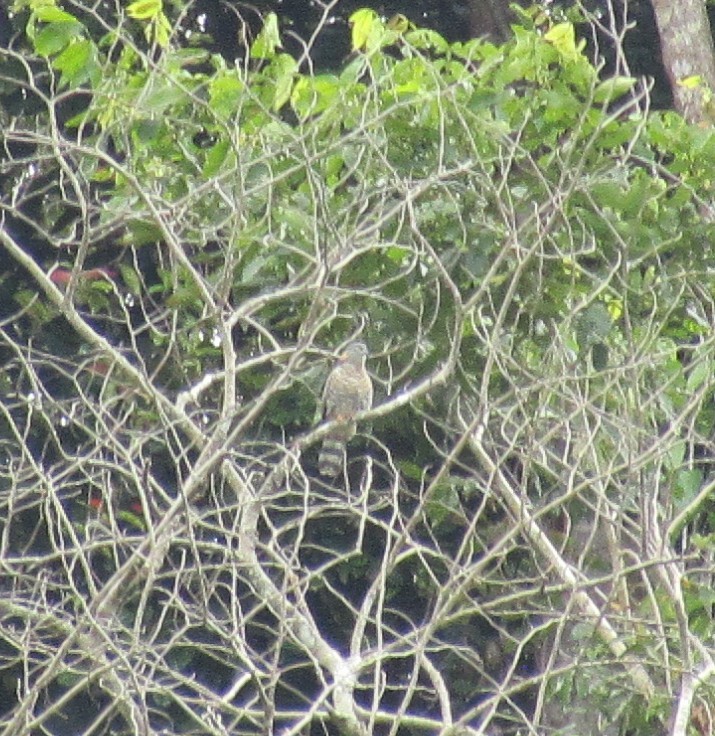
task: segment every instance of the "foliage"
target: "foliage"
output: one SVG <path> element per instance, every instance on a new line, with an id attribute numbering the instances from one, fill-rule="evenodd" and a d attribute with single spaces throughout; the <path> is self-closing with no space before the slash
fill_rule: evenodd
<path id="1" fill-rule="evenodd" d="M 3 50 L 2 90 L 22 91 L 22 111 L 3 132 L 1 203 L 4 257 L 0 428 L 3 579 L 0 718 L 6 732 L 316 732 L 527 732 L 545 728 L 584 733 L 650 733 L 670 716 L 665 691 L 687 715 L 693 694 L 678 684 L 681 670 L 704 682 L 712 664 L 704 642 L 712 635 L 710 473 L 713 375 L 712 134 L 668 113 L 647 113 L 647 89 L 630 77 L 601 80 L 569 25 L 527 15 L 503 47 L 480 40 L 449 44 L 436 33 L 361 10 L 352 17 L 353 55 L 335 73 L 308 73 L 283 49 L 280 24 L 270 15 L 241 67 L 180 41 L 160 0 L 134 1 L 121 22 L 108 27 L 49 0 L 27 0 L 27 50 Z M 367 342 L 378 400 L 349 449 L 345 476 L 328 483 L 316 471 L 321 387 L 332 351 L 357 335 Z"/>

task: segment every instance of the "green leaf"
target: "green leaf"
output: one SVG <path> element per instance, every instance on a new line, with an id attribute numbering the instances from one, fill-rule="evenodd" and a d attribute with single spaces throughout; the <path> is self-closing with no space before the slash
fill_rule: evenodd
<path id="1" fill-rule="evenodd" d="M 455 487 L 452 483 L 446 483 L 436 487 L 433 492 L 426 505 L 427 516 L 431 523 L 438 525 L 443 523 L 452 517 L 457 518 L 461 518 L 461 505 L 458 493 Z"/>
<path id="2" fill-rule="evenodd" d="M 670 447 L 665 457 L 665 464 L 668 469 L 673 470 L 679 469 L 682 465 L 685 456 L 686 446 L 684 441 L 678 440 Z"/>
<path id="3" fill-rule="evenodd" d="M 335 184 L 336 180 L 344 169 L 345 163 L 345 159 L 342 153 L 338 153 L 327 157 L 325 165 L 325 172 L 326 180 L 329 185 Z"/>
<path id="4" fill-rule="evenodd" d="M 677 82 L 678 86 L 688 89 L 695 89 L 703 85 L 703 80 L 702 76 L 698 75 L 693 75 L 678 79 Z"/>
<path id="5" fill-rule="evenodd" d="M 141 294 L 141 283 L 138 275 L 134 268 L 122 262 L 119 266 L 119 270 L 125 285 L 133 295 L 137 296 Z"/>
<path id="6" fill-rule="evenodd" d="M 144 92 L 141 102 L 142 108 L 153 115 L 160 115 L 169 107 L 188 101 L 187 93 L 182 87 L 166 77 L 153 77 L 151 81 L 151 87 Z"/>
<path id="7" fill-rule="evenodd" d="M 39 20 L 46 23 L 77 23 L 79 26 L 79 21 L 71 14 L 55 6 L 51 6 L 38 7 L 34 12 L 34 16 Z"/>
<path id="8" fill-rule="evenodd" d="M 585 46 L 585 40 L 581 40 L 577 46 L 576 41 L 575 29 L 572 23 L 568 22 L 563 22 L 555 25 L 548 31 L 544 35 L 544 40 L 552 44 L 563 58 L 570 61 L 579 59 L 582 51 Z"/>
<path id="9" fill-rule="evenodd" d="M 630 91 L 637 82 L 636 78 L 625 76 L 616 76 L 599 83 L 594 91 L 594 101 L 598 103 L 603 103 L 616 99 Z"/>
<path id="10" fill-rule="evenodd" d="M 68 689 L 80 682 L 83 676 L 82 674 L 66 670 L 57 673 L 57 683 L 62 687 Z"/>
<path id="11" fill-rule="evenodd" d="M 88 40 L 82 40 L 69 45 L 54 61 L 52 66 L 61 72 L 63 82 L 73 89 L 89 81 L 94 87 L 98 84 L 101 77 L 101 69 L 97 61 L 95 44 Z"/>
<path id="12" fill-rule="evenodd" d="M 575 624 L 570 635 L 574 641 L 580 642 L 588 640 L 592 638 L 594 634 L 594 624 L 584 622 Z"/>
<path id="13" fill-rule="evenodd" d="M 387 23 L 387 27 L 391 30 L 401 33 L 405 33 L 412 25 L 407 17 L 401 13 L 397 13 L 391 17 Z"/>
<path id="14" fill-rule="evenodd" d="M 153 19 L 147 33 L 150 39 L 156 42 L 159 46 L 163 47 L 167 46 L 171 37 L 172 29 L 171 24 L 165 14 L 163 12 Z"/>
<path id="15" fill-rule="evenodd" d="M 352 27 L 351 35 L 352 41 L 352 48 L 354 51 L 367 49 L 369 41 L 374 38 L 375 34 L 384 30 L 378 15 L 374 10 L 365 8 L 356 11 L 350 16 L 349 21 Z"/>
<path id="16" fill-rule="evenodd" d="M 43 56 L 51 56 L 61 51 L 77 37 L 83 32 L 83 26 L 75 20 L 68 22 L 53 23 L 43 28 L 34 38 L 34 46 L 37 53 Z"/>
<path id="17" fill-rule="evenodd" d="M 686 383 L 686 391 L 690 394 L 694 393 L 703 383 L 703 382 L 711 377 L 713 370 L 712 363 L 708 360 L 701 360 L 695 364 L 690 372 L 689 372 Z"/>
<path id="18" fill-rule="evenodd" d="M 280 110 L 286 102 L 290 99 L 295 77 L 298 71 L 298 65 L 294 58 L 288 54 L 280 54 L 274 60 L 271 65 L 271 71 L 275 80 L 273 91 L 272 109 L 276 111 Z"/>
<path id="19" fill-rule="evenodd" d="M 148 220 L 140 220 L 130 220 L 127 224 L 129 234 L 127 239 L 132 245 L 137 246 L 158 242 L 162 239 L 163 235 L 162 231 L 158 225 L 152 221 Z"/>
<path id="20" fill-rule="evenodd" d="M 427 29 L 416 29 L 405 34 L 405 40 L 416 48 L 435 51 L 438 53 L 447 53 L 449 49 L 449 44 L 440 34 L 435 31 Z"/>
<path id="21" fill-rule="evenodd" d="M 424 479 L 425 473 L 425 469 L 414 463 L 408 460 L 401 460 L 399 463 L 399 467 L 400 471 L 404 476 L 413 480 L 420 481 Z"/>
<path id="22" fill-rule="evenodd" d="M 684 507 L 694 499 L 702 485 L 703 481 L 703 475 L 701 470 L 693 468 L 694 469 L 683 469 L 677 473 L 676 484 L 679 491 L 677 495 L 677 508 L 679 509 Z"/>
<path id="23" fill-rule="evenodd" d="M 291 98 L 291 105 L 300 118 L 304 119 L 309 116 L 319 114 L 329 108 L 335 101 L 340 91 L 340 84 L 338 78 L 332 75 L 320 75 L 315 77 L 304 76 L 300 77 L 293 87 Z"/>
<path id="24" fill-rule="evenodd" d="M 250 57 L 256 59 L 270 59 L 274 57 L 277 48 L 281 47 L 281 42 L 277 15 L 271 12 L 267 15 L 262 29 L 251 46 Z"/>
<path id="25" fill-rule="evenodd" d="M 128 6 L 127 13 L 130 17 L 139 20 L 150 20 L 158 17 L 162 10 L 162 0 L 137 0 Z"/>
<path id="26" fill-rule="evenodd" d="M 238 110 L 241 98 L 245 93 L 246 88 L 244 82 L 238 78 L 234 72 L 225 72 L 218 76 L 210 83 L 209 92 L 209 104 L 211 108 L 216 114 L 225 119 L 228 118 Z"/>
<path id="27" fill-rule="evenodd" d="M 209 179 L 213 177 L 223 168 L 230 150 L 230 142 L 227 138 L 219 141 L 208 151 L 202 172 L 205 178 Z M 232 161 L 236 159 L 232 156 Z"/>
<path id="28" fill-rule="evenodd" d="M 117 517 L 131 527 L 142 531 L 146 531 L 146 523 L 143 517 L 140 515 L 128 510 L 121 510 L 117 513 Z"/>

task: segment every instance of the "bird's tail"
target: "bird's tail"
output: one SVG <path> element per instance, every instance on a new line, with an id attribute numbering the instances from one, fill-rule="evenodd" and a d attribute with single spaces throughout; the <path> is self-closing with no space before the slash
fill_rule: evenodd
<path id="1" fill-rule="evenodd" d="M 339 475 L 343 467 L 343 460 L 345 453 L 345 441 L 328 438 L 324 440 L 323 444 L 319 453 L 318 462 L 318 470 L 320 475 L 333 478 Z"/>
<path id="2" fill-rule="evenodd" d="M 318 458 L 318 470 L 321 475 L 327 477 L 334 478 L 340 474 L 343 469 L 344 460 L 346 452 L 346 446 L 349 440 L 355 435 L 356 429 L 355 423 L 351 421 L 347 421 L 338 425 L 324 440 Z"/>

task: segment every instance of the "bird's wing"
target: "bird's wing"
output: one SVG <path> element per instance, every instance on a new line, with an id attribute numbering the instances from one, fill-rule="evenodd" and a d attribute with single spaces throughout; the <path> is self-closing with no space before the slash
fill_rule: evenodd
<path id="1" fill-rule="evenodd" d="M 343 366 L 338 365 L 331 371 L 326 380 L 323 391 L 323 417 L 328 420 L 336 419 L 340 408 L 340 386 L 341 382 L 340 373 Z"/>
<path id="2" fill-rule="evenodd" d="M 324 417 L 329 420 L 349 421 L 359 412 L 371 407 L 373 390 L 371 380 L 367 372 L 349 365 L 340 365 L 335 367 L 329 375 L 325 385 L 323 397 L 324 409 Z"/>

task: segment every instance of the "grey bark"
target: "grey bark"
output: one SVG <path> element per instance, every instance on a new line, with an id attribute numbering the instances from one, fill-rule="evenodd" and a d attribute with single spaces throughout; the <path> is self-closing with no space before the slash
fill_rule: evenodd
<path id="1" fill-rule="evenodd" d="M 475 37 L 487 37 L 493 41 L 504 41 L 510 36 L 510 24 L 514 21 L 514 17 L 509 8 L 509 0 L 469 0 L 470 24 L 471 35 Z"/>
<path id="2" fill-rule="evenodd" d="M 708 104 L 709 91 L 715 90 L 715 51 L 704 0 L 651 0 L 660 37 L 662 58 L 670 83 L 676 108 L 689 122 L 714 121 L 713 109 Z M 683 85 L 682 80 L 699 76 L 703 84 L 695 86 Z"/>

